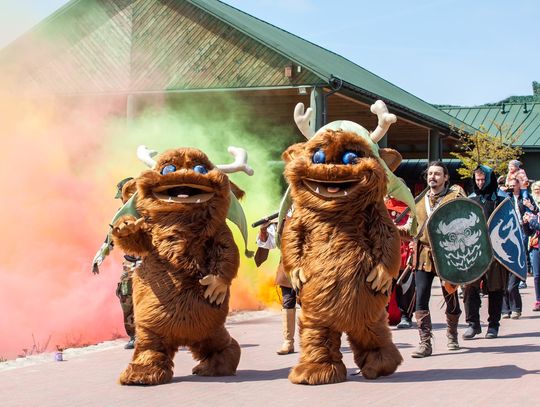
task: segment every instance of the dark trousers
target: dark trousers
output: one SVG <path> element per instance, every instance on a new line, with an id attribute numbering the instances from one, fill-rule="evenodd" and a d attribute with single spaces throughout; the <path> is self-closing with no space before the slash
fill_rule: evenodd
<path id="1" fill-rule="evenodd" d="M 282 305 L 283 309 L 292 309 L 296 307 L 297 298 L 296 293 L 293 289 L 288 287 L 280 286 L 280 287 L 282 294 Z"/>
<path id="2" fill-rule="evenodd" d="M 502 313 L 504 314 L 508 314 L 512 312 L 522 312 L 522 301 L 518 286 L 521 280 L 513 273 L 509 273 L 509 276 L 507 289 L 504 294 L 503 300 Z"/>
<path id="3" fill-rule="evenodd" d="M 468 285 L 464 287 L 464 299 L 463 297 L 466 321 L 470 326 L 476 327 L 480 327 L 480 310 L 481 304 L 480 289 L 476 283 L 472 285 Z M 488 293 L 488 321 L 489 327 L 495 328 L 499 329 L 504 291 L 502 291 L 492 291 Z"/>
<path id="4" fill-rule="evenodd" d="M 530 257 L 533 275 L 535 292 L 536 302 L 540 302 L 540 252 L 538 248 L 533 248 L 530 252 Z"/>
<path id="5" fill-rule="evenodd" d="M 429 302 L 431 294 L 431 289 L 433 281 L 435 277 L 435 273 L 431 272 L 427 272 L 420 270 L 416 270 L 415 274 L 416 294 L 416 311 L 429 311 Z M 442 286 L 441 286 L 446 306 L 446 314 L 459 315 L 461 312 L 457 291 L 457 289 L 453 294 L 449 294 L 447 290 Z"/>

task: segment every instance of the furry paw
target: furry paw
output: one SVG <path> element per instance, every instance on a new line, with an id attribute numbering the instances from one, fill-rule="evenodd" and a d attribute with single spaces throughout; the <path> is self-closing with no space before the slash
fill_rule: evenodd
<path id="1" fill-rule="evenodd" d="M 113 225 L 112 231 L 112 235 L 116 237 L 125 237 L 137 233 L 137 232 L 146 228 L 146 224 L 143 218 L 136 218 L 132 216 L 125 216 Z"/>
<path id="2" fill-rule="evenodd" d="M 374 267 L 366 278 L 366 282 L 371 285 L 371 288 L 375 291 L 385 293 L 389 293 L 392 285 L 393 278 L 385 267 L 381 265 L 377 265 L 379 266 Z"/>
<path id="3" fill-rule="evenodd" d="M 302 287 L 307 281 L 307 279 L 302 268 L 298 267 L 300 268 L 296 268 L 290 273 L 290 277 L 293 288 L 297 293 L 299 293 Z"/>
<path id="4" fill-rule="evenodd" d="M 120 376 L 119 383 L 123 385 L 155 385 L 168 383 L 172 380 L 173 374 L 172 369 L 165 369 L 158 365 L 145 365 L 130 363 Z"/>
<path id="5" fill-rule="evenodd" d="M 357 358 L 355 360 L 361 371 L 362 376 L 367 379 L 372 380 L 382 376 L 386 376 L 395 372 L 398 366 L 402 363 L 403 359 L 396 346 L 392 344 L 385 348 L 380 348 L 376 350 L 366 351 Z"/>
<path id="6" fill-rule="evenodd" d="M 204 293 L 204 298 L 208 299 L 210 303 L 214 303 L 214 302 L 218 305 L 222 304 L 226 296 L 229 286 L 223 279 L 216 275 L 210 275 L 212 274 L 206 276 L 199 280 L 200 284 L 207 287 Z"/>
<path id="7" fill-rule="evenodd" d="M 295 384 L 305 384 L 312 385 L 338 383 L 346 381 L 346 368 L 342 361 L 335 363 L 301 363 L 295 366 L 291 371 L 288 377 L 291 382 Z"/>

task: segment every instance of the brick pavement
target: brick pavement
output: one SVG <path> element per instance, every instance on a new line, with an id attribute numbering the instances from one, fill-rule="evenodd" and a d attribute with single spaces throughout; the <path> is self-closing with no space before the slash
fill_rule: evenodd
<path id="1" fill-rule="evenodd" d="M 342 350 L 349 375 L 347 382 L 333 385 L 319 386 L 300 386 L 289 383 L 287 379 L 288 370 L 297 361 L 298 353 L 279 357 L 274 352 L 279 347 L 281 327 L 279 314 L 258 313 L 249 319 L 228 323 L 229 330 L 242 346 L 242 356 L 237 375 L 233 377 L 208 378 L 193 376 L 189 373 L 195 364 L 188 351 L 180 350 L 175 360 L 175 377 L 171 384 L 152 387 L 124 387 L 116 383 L 119 374 L 129 361 L 131 352 L 122 348 L 122 342 L 109 349 L 70 356 L 68 351 L 64 362 L 47 361 L 39 364 L 0 372 L 0 406 L 94 406 L 275 406 L 299 406 L 307 402 L 310 406 L 349 406 L 353 405 L 388 406 L 513 406 L 524 405 L 540 401 L 540 313 L 531 312 L 534 297 L 531 277 L 528 289 L 521 290 L 524 304 L 523 318 L 516 320 L 503 320 L 499 338 L 494 340 L 481 338 L 468 341 L 460 340 L 461 350 L 453 353 L 446 350 L 444 316 L 440 307 L 442 300 L 439 288 L 434 288 L 431 305 L 433 316 L 435 341 L 433 357 L 413 360 L 410 355 L 418 340 L 417 330 L 393 330 L 393 337 L 404 357 L 404 362 L 393 376 L 368 381 L 354 374 L 356 370 L 347 342 L 343 341 Z M 487 320 L 487 303 L 483 299 L 482 322 Z M 461 317 L 460 334 L 465 330 L 464 317 Z"/>

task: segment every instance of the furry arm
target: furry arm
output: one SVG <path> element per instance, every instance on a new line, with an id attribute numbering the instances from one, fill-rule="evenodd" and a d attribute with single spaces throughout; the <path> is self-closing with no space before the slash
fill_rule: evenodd
<path id="1" fill-rule="evenodd" d="M 305 237 L 305 228 L 300 219 L 300 216 L 294 216 L 287 220 L 287 227 L 284 231 L 282 239 L 282 251 L 283 265 L 291 280 L 292 285 L 297 294 L 303 286 L 307 282 L 307 278 L 301 265 L 301 261 L 303 254 L 303 248 Z"/>
<path id="2" fill-rule="evenodd" d="M 148 232 L 148 226 L 143 218 L 137 219 L 129 214 L 118 219 L 112 226 L 112 232 L 111 232 L 114 244 L 127 254 L 142 257 L 146 256 L 152 248 L 151 238 Z"/>
<path id="3" fill-rule="evenodd" d="M 233 239 L 232 234 L 228 227 L 224 224 L 217 233 L 213 240 L 213 244 L 209 255 L 210 261 L 208 267 L 209 274 L 199 280 L 200 284 L 206 286 L 204 297 L 208 299 L 211 303 L 214 302 L 219 305 L 224 301 L 228 292 L 232 280 L 236 277 L 239 265 L 239 253 Z"/>
<path id="4" fill-rule="evenodd" d="M 373 211 L 373 221 L 369 229 L 370 239 L 373 245 L 373 268 L 365 280 L 371 284 L 371 288 L 376 291 L 387 293 L 391 290 L 392 280 L 398 276 L 401 261 L 400 250 L 400 237 L 397 229 L 393 224 L 383 203 L 374 204 Z"/>

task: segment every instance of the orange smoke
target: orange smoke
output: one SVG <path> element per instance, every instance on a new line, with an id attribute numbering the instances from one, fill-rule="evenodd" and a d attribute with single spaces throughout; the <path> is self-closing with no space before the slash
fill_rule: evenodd
<path id="1" fill-rule="evenodd" d="M 49 97 L 29 97 L 19 93 L 3 92 L 0 96 L 0 129 L 3 153 L 0 162 L 0 187 L 4 194 L 0 202 L 0 212 L 4 217 L 2 247 L 0 259 L 0 308 L 3 314 L 0 320 L 0 357 L 12 358 L 20 354 L 49 350 L 59 346 L 74 346 L 94 343 L 125 334 L 122 321 L 122 315 L 115 291 L 121 271 L 121 254 L 117 251 L 106 260 L 97 276 L 91 274 L 91 262 L 107 231 L 108 224 L 120 203 L 113 199 L 116 183 L 122 178 L 136 174 L 144 168 L 134 160 L 134 152 L 122 146 L 124 133 L 117 131 L 125 122 L 125 97 L 109 98 L 108 102 L 86 98 L 56 99 Z M 274 262 L 261 271 L 256 270 L 251 259 L 243 258 L 239 275 L 232 287 L 231 310 L 258 309 L 277 300 L 273 279 Z M 239 242 L 239 249 L 243 252 L 243 244 Z M 250 245 L 253 249 L 253 230 Z"/>

